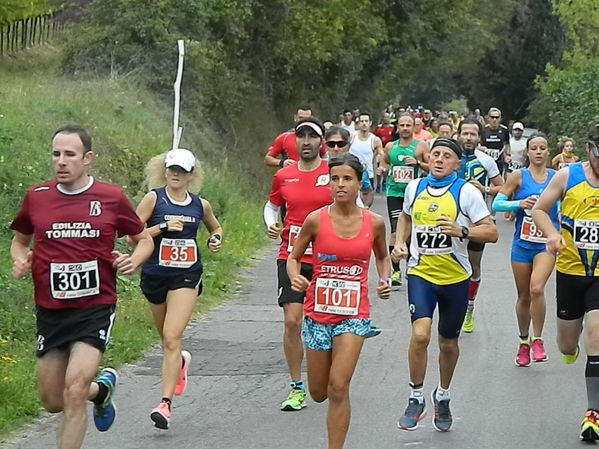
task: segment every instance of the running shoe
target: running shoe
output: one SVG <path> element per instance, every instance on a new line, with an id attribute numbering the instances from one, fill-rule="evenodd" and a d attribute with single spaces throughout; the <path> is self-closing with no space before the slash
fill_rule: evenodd
<path id="1" fill-rule="evenodd" d="M 474 329 L 475 325 L 474 318 L 474 312 L 473 310 L 471 311 L 467 311 L 465 317 L 462 327 L 462 331 L 468 333 L 472 333 Z"/>
<path id="2" fill-rule="evenodd" d="M 525 367 L 529 366 L 531 362 L 530 351 L 531 348 L 529 344 L 520 343 L 519 347 L 515 361 L 516 365 L 521 367 Z"/>
<path id="3" fill-rule="evenodd" d="M 562 354 L 562 358 L 563 362 L 567 364 L 571 364 L 575 363 L 578 357 L 580 348 L 577 344 L 577 346 L 576 350 L 574 354 Z"/>
<path id="4" fill-rule="evenodd" d="M 409 398 L 408 406 L 405 411 L 403 416 L 398 420 L 397 425 L 399 429 L 411 431 L 417 429 L 419 421 L 421 421 L 426 415 L 426 407 L 425 400 L 421 403 L 415 398 Z"/>
<path id="5" fill-rule="evenodd" d="M 161 429 L 166 430 L 168 429 L 171 417 L 171 413 L 169 405 L 166 401 L 162 401 L 159 405 L 152 410 L 150 417 L 154 423 L 155 427 Z"/>
<path id="6" fill-rule="evenodd" d="M 599 426 L 597 421 L 599 420 L 599 413 L 594 410 L 588 410 L 585 414 L 581 424 L 581 428 L 580 439 L 584 441 L 592 441 L 599 440 Z"/>
<path id="7" fill-rule="evenodd" d="M 548 357 L 544 349 L 544 343 L 542 339 L 537 339 L 532 341 L 531 345 L 532 351 L 532 360 L 535 362 L 540 362 L 547 361 Z"/>
<path id="8" fill-rule="evenodd" d="M 179 378 L 175 387 L 174 395 L 179 395 L 183 394 L 186 389 L 187 385 L 187 374 L 191 358 L 191 354 L 188 351 L 184 350 L 181 353 L 182 360 L 183 360 Z"/>
<path id="9" fill-rule="evenodd" d="M 452 417 L 449 405 L 450 399 L 439 401 L 436 398 L 436 394 L 437 388 L 431 394 L 431 398 L 434 408 L 434 414 L 432 422 L 433 426 L 437 431 L 441 432 L 445 432 L 450 430 L 452 423 Z"/>
<path id="10" fill-rule="evenodd" d="M 280 409 L 283 411 L 295 411 L 300 410 L 306 406 L 305 400 L 306 394 L 304 390 L 296 389 L 291 389 L 291 390 L 287 399 L 281 403 Z"/>
<path id="11" fill-rule="evenodd" d="M 390 278 L 392 287 L 398 287 L 402 285 L 402 281 L 401 270 L 396 270 L 398 271 L 393 271 Z"/>
<path id="12" fill-rule="evenodd" d="M 112 425 L 116 417 L 116 407 L 112 399 L 118 379 L 118 374 L 113 368 L 105 368 L 100 373 L 95 380 L 96 383 L 105 385 L 107 387 L 108 391 L 107 395 L 102 404 L 94 404 L 93 413 L 94 422 L 97 429 L 102 432 L 107 431 Z"/>

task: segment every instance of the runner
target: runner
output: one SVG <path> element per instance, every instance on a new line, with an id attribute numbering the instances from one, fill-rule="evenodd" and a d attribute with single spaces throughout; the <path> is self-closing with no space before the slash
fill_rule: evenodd
<path id="1" fill-rule="evenodd" d="M 427 364 L 427 351 L 431 336 L 432 317 L 437 304 L 439 308 L 439 364 L 440 380 L 439 385 L 431 394 L 431 401 L 434 406 L 433 427 L 439 431 L 448 431 L 453 423 L 449 406 L 450 398 L 450 385 L 459 356 L 458 339 L 468 302 L 468 281 L 472 272 L 468 259 L 466 245 L 467 238 L 481 243 L 497 241 L 498 234 L 482 196 L 474 186 L 458 177 L 456 171 L 460 166 L 461 149 L 458 143 L 453 139 L 438 138 L 432 147 L 429 160 L 430 172 L 426 178 L 411 181 L 406 188 L 402 214 L 400 216 L 392 259 L 397 260 L 410 256 L 408 264 L 408 296 L 412 325 L 412 333 L 408 353 L 411 392 L 405 414 L 398 420 L 398 428 L 405 430 L 415 430 L 426 412 L 423 388 Z M 406 244 L 410 240 L 410 252 Z"/>
<path id="2" fill-rule="evenodd" d="M 481 149 L 493 158 L 502 176 L 505 172 L 506 166 L 506 160 L 509 160 L 510 155 L 509 134 L 508 128 L 501 123 L 501 112 L 498 108 L 492 107 L 488 111 L 489 124 L 483 128 L 480 138 Z"/>
<path id="3" fill-rule="evenodd" d="M 557 255 L 556 270 L 557 328 L 557 343 L 565 363 L 570 364 L 575 362 L 579 353 L 579 335 L 584 332 L 584 341 L 587 357 L 585 374 L 587 397 L 587 410 L 582 421 L 580 438 L 587 441 L 599 440 L 599 295 L 599 271 L 597 267 L 599 244 L 599 210 L 596 206 L 599 198 L 599 161 L 599 124 L 591 130 L 588 141 L 585 147 L 589 162 L 576 163 L 558 171 L 533 208 L 533 218 L 535 223 L 547 237 L 547 252 Z M 561 200 L 560 217 L 561 231 L 555 230 L 549 214 L 556 202 Z"/>
<path id="4" fill-rule="evenodd" d="M 149 257 L 153 248 L 152 241 L 121 189 L 116 186 L 97 181 L 86 173 L 94 158 L 91 138 L 85 129 L 77 125 L 67 125 L 57 130 L 53 136 L 51 154 L 56 179 L 29 189 L 21 207 L 10 227 L 15 233 L 10 250 L 13 263 L 12 275 L 19 280 L 31 271 L 35 290 L 37 341 L 36 355 L 39 396 L 44 407 L 50 413 L 64 412 L 58 430 L 57 447 L 61 449 L 81 448 L 85 436 L 87 424 L 87 400 L 94 402 L 94 423 L 99 431 L 109 430 L 116 416 L 116 408 L 112 400 L 118 378 L 117 371 L 105 367 L 94 380 L 104 351 L 108 343 L 115 317 L 116 291 L 116 273 L 130 275 Z M 129 234 L 137 246 L 131 255 L 114 251 L 115 238 Z"/>
<path id="5" fill-rule="evenodd" d="M 567 166 L 571 164 L 579 161 L 579 157 L 573 154 L 574 146 L 574 140 L 568 137 L 561 137 L 558 141 L 557 145 L 560 153 L 553 158 L 551 162 L 552 167 L 554 170 L 558 170 Z"/>
<path id="6" fill-rule="evenodd" d="M 269 148 L 264 159 L 264 164 L 268 166 L 281 168 L 296 163 L 299 159 L 295 144 L 295 135 L 293 129 L 292 129 L 278 135 Z M 303 105 L 298 107 L 293 118 L 295 124 L 304 119 L 311 117 L 312 115 L 311 107 Z M 321 154 L 324 154 L 324 148 Z"/>
<path id="7" fill-rule="evenodd" d="M 349 143 L 351 139 L 351 135 L 346 129 L 334 126 L 325 131 L 325 145 L 327 149 L 327 153 L 326 158 L 327 162 L 333 158 L 341 155 L 349 151 Z M 374 199 L 374 195 L 372 187 L 370 183 L 370 179 L 366 170 L 364 169 L 361 182 L 361 191 L 357 198 L 356 204 L 360 207 L 370 208 L 372 206 Z"/>
<path id="8" fill-rule="evenodd" d="M 387 207 L 391 230 L 390 242 L 394 242 L 397 222 L 403 207 L 405 189 L 408 183 L 421 175 L 421 170 L 428 171 L 428 156 L 429 146 L 424 142 L 420 142 L 413 137 L 414 125 L 414 120 L 409 113 L 405 113 L 398 118 L 397 128 L 399 133 L 399 139 L 386 145 L 380 158 L 381 162 L 380 172 L 388 171 L 387 184 Z M 401 273 L 399 261 L 392 261 L 393 271 L 391 277 L 392 286 L 397 287 L 401 285 Z M 390 246 L 390 251 L 394 248 Z"/>
<path id="9" fill-rule="evenodd" d="M 343 154 L 329 162 L 333 204 L 310 213 L 303 224 L 301 232 L 287 261 L 287 271 L 294 291 L 307 292 L 304 306 L 303 337 L 306 349 L 309 386 L 311 397 L 317 402 L 329 401 L 327 424 L 329 449 L 342 449 L 349 426 L 350 416 L 349 385 L 359 358 L 364 339 L 377 335 L 381 332 L 372 326 L 370 320 L 368 290 L 368 272 L 371 253 L 374 252 L 379 280 L 376 293 L 382 300 L 390 297 L 389 276 L 389 257 L 385 240 L 385 225 L 381 217 L 357 206 L 355 202 L 359 192 L 363 167 L 358 158 L 350 154 Z M 317 256 L 314 260 L 314 274 L 311 281 L 301 274 L 301 260 L 309 244 Z"/>
<path id="10" fill-rule="evenodd" d="M 375 180 L 374 177 L 375 174 L 374 165 L 375 156 L 379 156 L 382 153 L 383 147 L 381 139 L 371 132 L 372 121 L 369 113 L 365 112 L 360 114 L 358 124 L 358 131 L 354 134 L 350 145 L 349 152 L 359 158 L 366 170 L 369 180 L 369 186 L 365 189 L 363 185 L 361 192 L 361 197 L 364 202 L 369 208 L 374 199 L 373 185 Z"/>
<path id="11" fill-rule="evenodd" d="M 496 195 L 503 184 L 503 179 L 493 159 L 481 151 L 477 149 L 482 129 L 480 123 L 473 119 L 463 119 L 458 128 L 458 139 L 463 151 L 461 158 L 461 166 L 458 172 L 459 177 L 464 179 L 475 186 L 484 195 Z M 462 330 L 467 333 L 473 332 L 475 326 L 474 319 L 474 305 L 481 279 L 481 262 L 485 244 L 478 241 L 468 241 L 469 262 L 472 269 L 472 275 L 469 282 L 468 297 L 468 306 Z"/>
<path id="12" fill-rule="evenodd" d="M 303 310 L 304 294 L 293 291 L 286 269 L 286 262 L 307 215 L 311 212 L 332 202 L 329 184 L 328 164 L 319 157 L 319 149 L 323 141 L 323 128 L 319 120 L 312 117 L 298 122 L 295 128 L 297 150 L 300 156 L 299 163 L 280 170 L 274 175 L 269 200 L 264 207 L 264 220 L 268 230 L 268 236 L 272 239 L 282 238 L 277 261 L 278 283 L 278 304 L 283 308 L 284 322 L 283 346 L 291 382 L 291 390 L 287 399 L 281 403 L 281 410 L 286 411 L 301 410 L 305 405 L 305 389 L 301 376 L 301 365 L 303 357 L 303 348 L 300 335 Z M 301 259 L 302 265 L 301 274 L 309 280 L 312 274 L 312 257 L 309 248 Z M 283 230 L 278 223 L 278 211 L 283 204 L 287 207 Z"/>
<path id="13" fill-rule="evenodd" d="M 509 175 L 505 184 L 497 195 L 493 203 L 493 209 L 497 211 L 515 213 L 516 221 L 511 253 L 511 264 L 517 289 L 516 314 L 519 330 L 520 342 L 515 361 L 517 366 L 529 366 L 531 361 L 531 348 L 533 362 L 542 362 L 547 360 L 542 334 L 546 311 L 544 291 L 546 283 L 554 268 L 556 258 L 545 250 L 546 236 L 538 230 L 532 220 L 531 209 L 556 172 L 546 168 L 549 154 L 548 142 L 545 135 L 538 133 L 528 138 L 526 156 L 530 162 L 528 168 L 517 169 Z M 550 210 L 551 222 L 559 230 L 558 209 L 556 203 Z M 531 321 L 533 331 L 532 340 L 528 337 Z"/>
<path id="14" fill-rule="evenodd" d="M 150 418 L 158 429 L 168 429 L 171 417 L 172 397 L 183 393 L 187 385 L 187 373 L 192 355 L 182 348 L 182 334 L 189 321 L 202 288 L 201 279 L 203 268 L 196 241 L 200 221 L 204 223 L 210 235 L 207 246 L 211 252 L 217 252 L 221 249 L 222 230 L 213 213 L 210 203 L 191 192 L 199 192 L 202 180 L 201 170 L 197 165 L 193 153 L 185 149 L 175 149 L 151 159 L 146 168 L 146 182 L 151 190 L 142 200 L 137 209 L 138 217 L 146 224 L 148 231 L 154 240 L 154 253 L 142 267 L 140 287 L 149 304 L 164 352 L 162 367 L 162 398 L 158 406 L 151 411 Z"/>
<path id="15" fill-rule="evenodd" d="M 527 150 L 527 141 L 523 137 L 524 125 L 520 122 L 515 122 L 512 126 L 512 136 L 510 139 L 510 152 L 508 172 L 514 170 L 521 168 L 525 166 L 525 154 Z"/>
<path id="16" fill-rule="evenodd" d="M 434 137 L 432 137 L 431 133 L 424 128 L 424 124 L 422 118 L 418 117 L 414 117 L 414 127 L 413 138 L 416 140 L 426 142 L 430 141 Z"/>

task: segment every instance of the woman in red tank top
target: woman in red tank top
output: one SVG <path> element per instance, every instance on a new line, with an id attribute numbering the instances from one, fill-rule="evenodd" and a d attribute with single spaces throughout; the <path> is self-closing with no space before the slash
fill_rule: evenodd
<path id="1" fill-rule="evenodd" d="M 371 251 L 375 254 L 376 267 L 380 279 L 376 291 L 380 299 L 388 299 L 390 295 L 389 276 L 390 261 L 385 238 L 385 227 L 383 219 L 378 215 L 355 205 L 360 190 L 363 168 L 358 158 L 353 155 L 346 153 L 329 161 L 330 184 L 333 203 L 309 214 L 306 219 L 287 262 L 287 270 L 293 289 L 297 291 L 306 291 L 302 335 L 306 349 L 309 391 L 313 400 L 320 403 L 329 398 L 329 407 L 327 421 L 329 449 L 343 448 L 350 418 L 349 385 L 365 339 L 379 334 L 380 330 L 372 326 L 370 319 L 367 279 Z M 313 264 L 314 272 L 311 282 L 300 274 L 301 257 L 311 242 L 313 246 Z"/>

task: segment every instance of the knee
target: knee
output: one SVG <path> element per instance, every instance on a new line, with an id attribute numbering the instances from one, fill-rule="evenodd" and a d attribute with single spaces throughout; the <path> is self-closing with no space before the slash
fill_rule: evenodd
<path id="1" fill-rule="evenodd" d="M 301 315 L 299 316 L 286 316 L 284 326 L 285 324 L 285 332 L 288 334 L 295 335 L 299 335 L 299 334 L 301 330 Z"/>
<path id="2" fill-rule="evenodd" d="M 532 283 L 530 287 L 530 297 L 533 298 L 539 298 L 544 296 L 544 286 L 539 283 Z"/>
<path id="3" fill-rule="evenodd" d="M 584 330 L 585 334 L 585 340 L 587 343 L 589 351 L 595 351 L 599 349 L 599 330 L 595 327 L 589 326 L 587 325 Z"/>
<path id="4" fill-rule="evenodd" d="M 325 401 L 328 397 L 327 391 L 320 388 L 314 387 L 310 387 L 309 390 L 310 396 L 312 400 L 318 403 L 321 403 Z"/>
<path id="5" fill-rule="evenodd" d="M 63 398 L 53 395 L 45 393 L 40 393 L 40 400 L 44 409 L 50 413 L 58 413 L 63 411 L 64 407 Z"/>
<path id="6" fill-rule="evenodd" d="M 334 402 L 341 402 L 345 400 L 349 397 L 349 383 L 344 381 L 336 380 L 330 380 L 328 387 L 328 395 L 329 401 Z"/>
<path id="7" fill-rule="evenodd" d="M 441 352 L 447 353 L 451 353 L 455 352 L 459 350 L 458 345 L 458 340 L 456 339 L 451 339 L 440 337 L 439 340 L 439 348 Z"/>
<path id="8" fill-rule="evenodd" d="M 76 380 L 65 385 L 65 389 L 63 395 L 64 406 L 75 406 L 85 404 L 87 400 L 89 393 L 90 383 L 80 380 Z"/>
<path id="9" fill-rule="evenodd" d="M 163 336 L 162 342 L 163 344 L 163 348 L 165 352 L 180 352 L 181 348 L 181 334 L 177 332 L 164 331 Z"/>
<path id="10" fill-rule="evenodd" d="M 429 346 L 430 340 L 430 333 L 425 331 L 414 329 L 411 338 L 411 345 L 421 348 L 425 348 Z"/>

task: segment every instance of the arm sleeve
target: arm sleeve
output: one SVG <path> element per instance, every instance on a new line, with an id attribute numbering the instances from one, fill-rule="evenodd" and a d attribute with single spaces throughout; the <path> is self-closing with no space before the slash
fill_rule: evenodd
<path id="1" fill-rule="evenodd" d="M 11 229 L 19 232 L 23 234 L 30 235 L 34 233 L 34 228 L 30 218 L 29 210 L 30 198 L 30 193 L 28 192 L 25 197 L 19 211 L 9 227 Z"/>
<path id="2" fill-rule="evenodd" d="M 279 176 L 280 171 L 273 176 L 273 178 L 271 187 L 271 191 L 269 195 L 269 202 L 273 204 L 274 206 L 279 207 L 285 202 L 282 196 L 280 188 L 281 182 Z"/>
<path id="3" fill-rule="evenodd" d="M 263 214 L 264 221 L 267 228 L 274 224 L 278 223 L 278 216 L 280 208 L 269 201 L 267 201 L 264 207 Z"/>
<path id="4" fill-rule="evenodd" d="M 495 198 L 492 204 L 492 210 L 499 212 L 512 212 L 516 211 L 520 208 L 518 200 L 509 200 L 506 194 L 498 193 Z"/>

